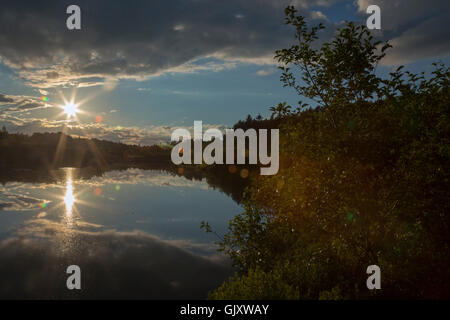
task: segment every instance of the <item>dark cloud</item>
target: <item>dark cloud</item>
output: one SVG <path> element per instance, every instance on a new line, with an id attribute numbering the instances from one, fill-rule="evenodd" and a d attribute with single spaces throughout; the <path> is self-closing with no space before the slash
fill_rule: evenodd
<path id="1" fill-rule="evenodd" d="M 33 209 L 39 208 L 40 204 L 44 202 L 45 200 L 25 195 L 16 194 L 5 192 L 0 190 L 0 213 L 4 209 L 16 211 L 28 210 Z"/>
<path id="2" fill-rule="evenodd" d="M 28 111 L 33 109 L 37 109 L 49 107 L 50 105 L 42 101 L 35 97 L 31 97 L 18 95 L 6 95 L 0 93 L 0 117 L 6 114 L 13 112 L 17 112 Z M 2 105 L 7 106 L 2 108 L 1 107 Z"/>
<path id="3" fill-rule="evenodd" d="M 419 0 L 398 1 L 386 0 L 358 0 L 357 3 L 360 12 L 366 17 L 365 11 L 368 6 L 373 4 L 379 6 L 381 10 L 381 31 L 384 38 L 389 40 L 393 47 L 385 58 L 382 63 L 387 65 L 404 64 L 425 58 L 436 58 L 450 56 L 450 30 L 448 26 L 450 19 L 450 2 L 447 0 L 431 0 L 426 2 Z"/>
<path id="4" fill-rule="evenodd" d="M 450 55 L 450 32 L 450 28 L 442 26 L 449 25 L 450 17 L 450 12 L 448 14 L 428 19 L 417 26 L 411 28 L 404 32 L 399 36 L 394 38 L 390 42 L 393 46 L 392 50 L 383 63 L 387 64 L 404 64 L 425 58 L 438 58 Z"/>
<path id="5" fill-rule="evenodd" d="M 39 108 L 45 107 L 45 103 L 39 102 L 41 101 L 26 100 L 17 105 L 17 110 L 27 110 Z"/>
<path id="6" fill-rule="evenodd" d="M 3 0 L 0 15 L 0 56 L 4 62 L 15 70 L 28 84 L 42 88 L 63 85 L 99 85 L 91 79 L 108 79 L 127 78 L 142 79 L 168 71 L 181 72 L 193 72 L 206 69 L 219 70 L 236 66 L 232 64 L 223 64 L 224 60 L 252 62 L 263 64 L 273 63 L 273 51 L 291 44 L 292 34 L 284 24 L 283 8 L 292 3 L 310 20 L 320 20 L 331 27 L 328 36 L 332 34 L 334 26 L 318 8 L 339 2 L 339 0 L 231 0 L 224 1 L 194 0 L 156 1 L 140 0 L 129 1 L 79 0 L 78 4 L 82 10 L 82 30 L 69 32 L 66 27 L 66 9 L 73 1 L 36 0 L 32 1 Z M 449 55 L 448 36 L 448 22 L 449 2 L 445 0 L 421 1 L 357 0 L 355 10 L 361 13 L 361 22 L 365 22 L 365 10 L 369 4 L 379 4 L 382 10 L 382 32 L 385 37 L 393 39 L 398 48 L 393 50 L 392 57 L 386 59 L 386 63 L 407 62 L 420 58 Z M 213 63 L 197 65 L 191 62 L 201 58 L 212 58 Z"/>
<path id="7" fill-rule="evenodd" d="M 0 246 L 0 274 L 9 276 L 2 278 L 0 289 L 0 298 L 43 299 L 67 298 L 96 299 L 182 299 L 204 299 L 209 291 L 221 284 L 233 271 L 225 260 L 209 258 L 194 254 L 184 250 L 181 243 L 164 241 L 156 237 L 140 232 L 122 232 L 101 230 L 100 226 L 79 222 L 75 228 L 43 219 L 38 219 L 31 222 L 15 236 L 3 241 Z M 73 264 L 81 267 L 82 290 L 69 291 L 66 286 L 67 275 L 66 268 Z"/>
<path id="8" fill-rule="evenodd" d="M 336 1 L 317 0 L 313 1 L 299 0 L 259 0 L 245 1 L 237 0 L 219 1 L 197 0 L 157 1 L 138 0 L 132 1 L 93 1 L 79 0 L 78 4 L 82 10 L 82 29 L 78 31 L 68 31 L 65 25 L 67 15 L 64 11 L 71 1 L 7 1 L 2 1 L 2 9 L 0 13 L 0 29 L 3 33 L 0 39 L 0 54 L 8 65 L 16 69 L 20 76 L 26 79 L 30 84 L 43 87 L 83 82 L 87 77 L 129 77 L 138 79 L 175 68 L 179 73 L 183 71 L 182 65 L 199 58 L 212 57 L 271 63 L 274 49 L 285 46 L 292 35 L 283 28 L 284 18 L 283 10 L 286 5 L 294 2 L 304 14 L 308 16 L 307 6 L 318 4 L 325 5 Z"/>
<path id="9" fill-rule="evenodd" d="M 0 93 L 0 103 L 13 103 L 14 101 L 14 99 L 5 95 Z"/>

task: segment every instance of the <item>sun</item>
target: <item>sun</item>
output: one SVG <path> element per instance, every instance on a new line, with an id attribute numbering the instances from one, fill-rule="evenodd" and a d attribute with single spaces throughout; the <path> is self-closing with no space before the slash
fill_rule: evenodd
<path id="1" fill-rule="evenodd" d="M 63 106 L 63 109 L 65 113 L 66 113 L 68 118 L 75 116 L 79 111 L 78 107 L 79 106 L 72 102 L 70 102 Z"/>

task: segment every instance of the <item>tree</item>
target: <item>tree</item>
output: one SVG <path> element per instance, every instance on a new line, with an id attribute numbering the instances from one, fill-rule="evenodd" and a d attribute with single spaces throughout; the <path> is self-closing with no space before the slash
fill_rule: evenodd
<path id="1" fill-rule="evenodd" d="M 329 107 L 338 107 L 343 104 L 368 100 L 380 95 L 379 86 L 381 80 L 374 74 L 379 61 L 385 56 L 385 51 L 391 47 L 387 42 L 373 41 L 373 37 L 365 26 L 357 26 L 352 22 L 347 23 L 344 28 L 339 29 L 335 39 L 322 45 L 320 49 L 314 49 L 313 44 L 318 38 L 318 32 L 324 28 L 323 24 L 308 29 L 306 22 L 302 16 L 298 16 L 294 7 L 290 6 L 285 9 L 286 17 L 286 24 L 294 26 L 296 30 L 295 37 L 298 43 L 287 49 L 277 50 L 275 57 L 282 66 L 278 67 L 283 71 L 281 80 L 285 86 L 293 87 L 299 95 L 315 100 L 320 106 Z M 301 72 L 301 78 L 305 84 L 299 84 L 294 73 Z M 381 45 L 381 51 L 377 50 Z"/>
<path id="2" fill-rule="evenodd" d="M 8 136 L 8 131 L 7 131 L 5 126 L 3 126 L 1 131 L 0 134 L 0 138 L 3 138 Z"/>

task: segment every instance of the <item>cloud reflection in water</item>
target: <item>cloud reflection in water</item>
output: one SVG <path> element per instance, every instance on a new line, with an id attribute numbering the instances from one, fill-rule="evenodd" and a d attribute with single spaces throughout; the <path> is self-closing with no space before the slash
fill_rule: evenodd
<path id="1" fill-rule="evenodd" d="M 128 298 L 149 299 L 180 298 L 201 299 L 206 297 L 207 292 L 215 288 L 233 272 L 226 261 L 218 257 L 205 257 L 188 252 L 178 243 L 163 240 L 139 231 L 129 232 L 120 232 L 113 230 L 106 230 L 97 225 L 81 222 L 76 222 L 77 228 L 70 228 L 64 224 L 44 219 L 38 219 L 27 222 L 24 228 L 14 236 L 3 241 L 0 245 L 0 273 L 2 277 L 2 284 L 0 288 L 0 298 L 51 298 L 78 298 L 87 299 Z M 66 267 L 72 264 L 79 265 L 82 271 L 82 291 L 71 291 L 66 288 Z"/>

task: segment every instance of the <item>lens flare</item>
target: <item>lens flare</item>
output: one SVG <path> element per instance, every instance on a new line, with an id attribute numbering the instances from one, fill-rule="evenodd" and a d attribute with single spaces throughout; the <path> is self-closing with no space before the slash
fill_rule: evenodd
<path id="1" fill-rule="evenodd" d="M 244 179 L 246 179 L 248 177 L 249 173 L 250 172 L 246 169 L 242 169 L 240 173 L 240 176 Z"/>
<path id="2" fill-rule="evenodd" d="M 95 194 L 93 195 L 100 196 L 101 196 L 102 192 L 102 189 L 100 188 L 95 188 L 93 193 Z"/>

